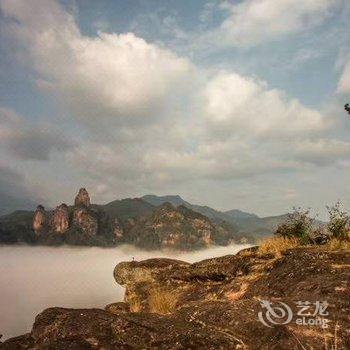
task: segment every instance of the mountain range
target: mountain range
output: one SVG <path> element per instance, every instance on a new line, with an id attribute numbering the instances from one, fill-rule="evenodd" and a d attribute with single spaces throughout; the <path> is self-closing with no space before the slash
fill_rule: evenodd
<path id="1" fill-rule="evenodd" d="M 17 211 L 0 217 L 0 243 L 22 243 L 54 245 L 66 244 L 113 246 L 118 244 L 127 243 L 143 248 L 152 249 L 166 248 L 187 249 L 199 248 L 212 245 L 225 245 L 235 242 L 252 242 L 264 236 L 272 234 L 278 225 L 285 219 L 287 214 L 273 217 L 262 217 L 236 209 L 225 211 L 219 211 L 210 207 L 193 204 L 188 202 L 177 195 L 158 196 L 154 195 L 146 195 L 140 198 L 130 198 L 115 200 L 104 205 L 96 204 L 91 204 L 88 192 L 82 187 L 75 198 L 74 205 L 61 204 L 53 210 L 47 210 L 39 205 L 35 211 Z"/>
<path id="2" fill-rule="evenodd" d="M 168 202 L 175 206 L 182 205 L 192 210 L 202 214 L 215 221 L 220 222 L 224 221 L 229 223 L 239 232 L 244 233 L 248 233 L 255 236 L 268 235 L 272 234 L 278 225 L 285 220 L 288 214 L 274 216 L 262 217 L 262 218 L 255 214 L 242 211 L 238 209 L 235 209 L 227 211 L 219 211 L 210 207 L 192 204 L 184 200 L 178 195 L 157 196 L 155 195 L 144 195 L 141 199 L 155 206 Z"/>

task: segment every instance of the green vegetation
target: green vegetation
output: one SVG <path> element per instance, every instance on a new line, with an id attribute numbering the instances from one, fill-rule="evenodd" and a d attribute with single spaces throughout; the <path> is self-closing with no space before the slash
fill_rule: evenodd
<path id="1" fill-rule="evenodd" d="M 300 208 L 294 208 L 293 212 L 287 216 L 287 219 L 277 227 L 275 234 L 279 237 L 286 238 L 297 238 L 302 245 L 309 244 L 325 244 L 335 239 L 338 242 L 350 242 L 350 217 L 349 213 L 343 210 L 340 201 L 331 206 L 326 206 L 329 216 L 329 220 L 327 224 L 321 224 L 317 226 L 315 224 L 315 218 L 310 217 L 310 209 L 304 210 Z"/>
<path id="2" fill-rule="evenodd" d="M 329 232 L 331 233 L 332 238 L 337 238 L 341 240 L 347 239 L 350 231 L 350 217 L 347 212 L 342 210 L 342 204 L 338 201 L 335 205 L 331 207 L 327 207 L 329 215 L 329 222 L 327 227 Z"/>

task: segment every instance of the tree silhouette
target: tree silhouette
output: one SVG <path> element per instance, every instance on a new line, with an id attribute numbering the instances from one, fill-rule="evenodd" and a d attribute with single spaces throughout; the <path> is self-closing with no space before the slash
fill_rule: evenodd
<path id="1" fill-rule="evenodd" d="M 345 103 L 344 109 L 348 112 L 346 113 L 350 114 L 350 106 L 348 102 L 346 105 Z"/>

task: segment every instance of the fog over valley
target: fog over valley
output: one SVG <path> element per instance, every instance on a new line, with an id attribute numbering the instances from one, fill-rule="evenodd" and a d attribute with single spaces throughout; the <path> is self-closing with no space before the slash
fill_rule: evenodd
<path id="1" fill-rule="evenodd" d="M 124 294 L 124 289 L 116 283 L 113 277 L 113 270 L 117 263 L 121 261 L 140 260 L 157 257 L 168 257 L 193 262 L 202 260 L 211 257 L 234 254 L 248 245 L 233 245 L 225 247 L 218 247 L 186 253 L 178 252 L 153 251 L 149 252 L 136 249 L 127 245 L 116 248 L 105 249 L 101 248 L 62 247 L 58 248 L 44 247 L 1 246 L 0 250 L 1 299 L 0 304 L 0 332 L 4 339 L 22 334 L 30 331 L 36 315 L 46 308 L 57 306 L 77 308 L 102 308 L 110 303 L 122 301 Z"/>

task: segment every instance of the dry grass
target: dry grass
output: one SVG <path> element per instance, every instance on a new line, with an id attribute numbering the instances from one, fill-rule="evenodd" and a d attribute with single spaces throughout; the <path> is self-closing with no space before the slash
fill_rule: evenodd
<path id="1" fill-rule="evenodd" d="M 172 312 L 176 309 L 176 305 L 178 300 L 179 295 L 175 291 L 171 291 L 158 288 L 160 289 L 155 289 L 150 292 L 148 299 L 148 303 L 150 311 L 150 312 L 154 313 L 163 314 L 167 314 Z"/>
<path id="2" fill-rule="evenodd" d="M 140 312 L 142 308 L 142 305 L 140 299 L 136 297 L 133 298 L 129 300 L 128 299 L 129 309 L 130 307 L 130 312 Z"/>
<path id="3" fill-rule="evenodd" d="M 273 238 L 268 238 L 260 242 L 259 243 L 259 247 L 258 252 L 261 254 L 266 254 L 268 253 L 273 254 L 277 257 L 281 257 L 283 251 L 300 246 L 300 242 L 297 238 L 291 237 L 293 238 L 277 237 L 271 237 Z"/>
<path id="4" fill-rule="evenodd" d="M 333 238 L 325 245 L 326 249 L 333 250 L 350 250 L 350 243 L 349 241 L 339 240 L 340 239 Z"/>

